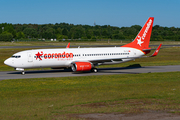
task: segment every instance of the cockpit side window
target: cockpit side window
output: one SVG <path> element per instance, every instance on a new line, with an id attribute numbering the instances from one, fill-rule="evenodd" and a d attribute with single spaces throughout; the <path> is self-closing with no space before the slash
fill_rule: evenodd
<path id="1" fill-rule="evenodd" d="M 18 55 L 14 55 L 10 58 L 20 58 L 22 56 Z"/>

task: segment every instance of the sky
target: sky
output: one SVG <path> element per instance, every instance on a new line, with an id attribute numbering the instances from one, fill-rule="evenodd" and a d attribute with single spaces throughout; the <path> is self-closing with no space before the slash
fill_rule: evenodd
<path id="1" fill-rule="evenodd" d="M 143 26 L 149 17 L 154 17 L 154 25 L 159 25 L 165 27 L 180 27 L 180 0 L 0 0 L 0 23 L 25 24 L 48 24 L 63 23 L 63 22 L 71 24 L 76 24 L 89 25 L 93 26 L 94 22 L 98 25 L 109 25 L 119 27 L 129 27 L 133 25 L 139 25 Z"/>

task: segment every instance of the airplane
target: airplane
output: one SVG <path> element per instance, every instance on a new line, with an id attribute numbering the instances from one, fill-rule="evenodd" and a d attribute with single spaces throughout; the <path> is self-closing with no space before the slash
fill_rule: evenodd
<path id="1" fill-rule="evenodd" d="M 102 65 L 113 64 L 117 64 L 133 60 L 137 58 L 145 57 L 144 55 L 148 54 L 148 53 L 153 49 L 149 48 L 149 44 L 154 20 L 154 17 L 149 17 L 145 24 L 137 35 L 135 39 L 131 43 L 124 45 L 120 47 L 112 47 L 90 48 L 70 48 L 70 42 L 65 49 L 43 49 L 27 50 L 16 53 L 9 58 L 4 61 L 4 65 L 5 64 L 14 68 L 17 70 L 21 71 L 23 76 L 25 73 L 25 69 L 34 68 L 47 68 L 49 67 L 54 69 L 59 68 L 71 68 L 73 72 L 88 71 L 97 72 L 97 70 L 96 66 Z M 157 55 L 159 51 L 162 44 L 159 45 L 159 46 L 152 55 L 147 57 L 153 57 Z"/>

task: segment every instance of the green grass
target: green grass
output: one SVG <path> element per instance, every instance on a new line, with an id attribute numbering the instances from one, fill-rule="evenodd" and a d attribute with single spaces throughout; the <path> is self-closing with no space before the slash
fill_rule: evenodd
<path id="1" fill-rule="evenodd" d="M 75 77 L 55 78 L 41 78 L 31 79 L 9 80 L 0 81 L 0 120 L 15 119 L 29 120 L 48 119 L 69 119 L 69 117 L 75 114 L 96 113 L 134 113 L 145 112 L 149 110 L 159 110 L 169 112 L 179 113 L 180 97 L 180 72 L 170 72 L 166 73 L 152 73 L 140 74 L 118 75 L 92 76 Z"/>

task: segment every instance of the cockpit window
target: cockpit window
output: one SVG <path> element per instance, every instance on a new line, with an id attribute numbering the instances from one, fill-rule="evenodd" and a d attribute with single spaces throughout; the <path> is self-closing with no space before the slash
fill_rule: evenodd
<path id="1" fill-rule="evenodd" d="M 10 58 L 20 58 L 22 56 L 18 55 L 14 55 Z"/>

